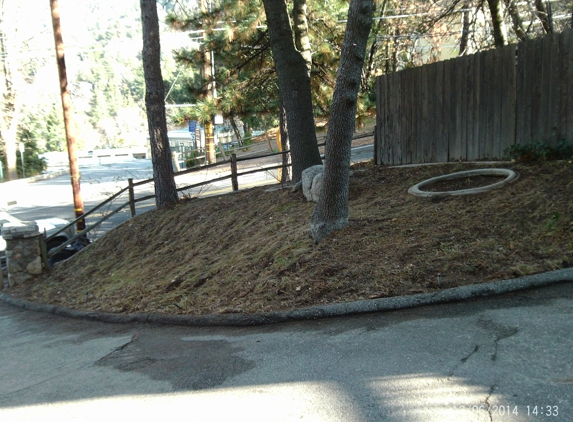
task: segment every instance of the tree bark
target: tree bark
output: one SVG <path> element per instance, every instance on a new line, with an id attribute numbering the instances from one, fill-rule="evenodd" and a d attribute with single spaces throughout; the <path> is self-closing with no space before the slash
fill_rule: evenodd
<path id="1" fill-rule="evenodd" d="M 277 72 L 287 118 L 292 162 L 292 182 L 298 182 L 301 178 L 302 171 L 311 166 L 322 163 L 317 144 L 314 122 L 313 108 L 308 70 L 306 63 L 300 52 L 296 50 L 293 40 L 293 36 L 285 0 L 263 0 L 271 42 L 271 48 Z"/>
<path id="2" fill-rule="evenodd" d="M 297 49 L 301 54 L 306 63 L 308 70 L 309 78 L 311 73 L 312 63 L 311 45 L 310 43 L 308 33 L 308 24 L 306 12 L 306 0 L 293 0 L 293 19 L 294 25 L 295 45 Z"/>
<path id="3" fill-rule="evenodd" d="M 242 137 L 239 130 L 235 120 L 235 114 L 232 112 L 230 115 L 229 119 L 233 130 L 237 139 L 239 146 L 243 146 L 243 142 Z"/>
<path id="4" fill-rule="evenodd" d="M 214 84 L 214 71 L 213 54 L 209 49 L 202 52 L 202 76 L 204 85 L 203 94 L 203 99 L 207 102 L 212 102 L 214 99 L 214 91 L 215 93 Z M 206 132 L 205 149 L 206 159 L 209 164 L 213 164 L 217 162 L 214 136 L 208 136 Z M 200 4 L 201 12 L 204 13 L 210 13 L 210 0 L 201 0 Z M 205 122 L 206 131 L 208 128 L 214 130 L 214 116 L 210 116 L 210 122 Z"/>
<path id="5" fill-rule="evenodd" d="M 335 231 L 348 226 L 348 200 L 351 147 L 352 137 L 355 127 L 357 98 L 365 56 L 366 46 L 372 22 L 373 4 L 372 0 L 351 0 L 348 15 L 347 26 L 343 43 L 337 80 L 332 102 L 325 155 L 324 183 L 320 197 L 311 218 L 310 232 L 316 244 Z"/>
<path id="6" fill-rule="evenodd" d="M 550 20 L 550 15 L 544 4 L 543 0 L 535 0 L 535 5 L 537 13 L 538 18 L 541 22 L 545 33 L 548 34 L 553 34 L 553 26 L 551 18 Z"/>
<path id="7" fill-rule="evenodd" d="M 286 151 L 290 149 L 290 144 L 288 136 L 288 132 L 286 116 L 282 99 L 282 97 L 279 92 L 279 110 L 280 114 L 279 119 L 279 136 L 281 144 L 281 150 Z M 285 184 L 291 181 L 291 156 L 290 152 L 282 155 L 282 165 L 287 166 L 282 169 L 280 183 Z"/>
<path id="8" fill-rule="evenodd" d="M 146 91 L 145 98 L 150 139 L 157 208 L 175 205 L 178 201 L 178 196 L 174 179 L 167 129 L 164 99 L 164 87 L 160 64 L 160 47 L 159 30 L 156 0 L 140 0 L 143 37 L 143 49 L 142 53 Z"/>
<path id="9" fill-rule="evenodd" d="M 500 0 L 488 0 L 488 3 L 491 15 L 493 28 L 494 41 L 496 47 L 501 47 L 507 44 L 507 40 L 505 28 L 504 26 L 503 15 L 501 8 L 501 4 Z"/>
<path id="10" fill-rule="evenodd" d="M 523 26 L 523 22 L 520 15 L 518 10 L 515 4 L 515 0 L 504 0 L 505 5 L 512 20 L 513 29 L 518 39 L 521 41 L 528 39 L 526 32 Z"/>
<path id="11" fill-rule="evenodd" d="M 13 61 L 15 50 L 14 46 L 9 44 L 13 41 L 16 30 L 15 10 L 17 3 L 15 2 L 0 0 L 0 54 L 2 62 L 2 71 L 4 78 L 4 86 L 2 102 L 2 114 L 0 118 L 0 139 L 3 144 L 6 161 L 6 169 L 4 177 L 8 180 L 17 180 L 17 129 L 19 121 L 19 107 L 14 78 L 15 78 L 15 64 Z"/>
<path id="12" fill-rule="evenodd" d="M 462 32 L 460 42 L 460 49 L 459 54 L 460 56 L 467 55 L 469 50 L 469 38 L 471 22 L 470 17 L 470 10 L 465 10 L 462 16 Z M 469 8 L 469 2 L 466 2 L 464 6 L 465 9 Z"/>

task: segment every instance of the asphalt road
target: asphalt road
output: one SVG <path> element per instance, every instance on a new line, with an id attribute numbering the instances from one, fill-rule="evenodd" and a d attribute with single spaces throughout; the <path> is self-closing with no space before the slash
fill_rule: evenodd
<path id="1" fill-rule="evenodd" d="M 16 203 L 4 209 L 22 220 L 32 220 L 53 217 L 57 217 L 71 220 L 75 220 L 70 177 L 66 174 L 50 179 L 29 183 L 23 183 L 1 192 L 8 200 Z M 153 178 L 152 161 L 147 159 L 86 166 L 80 166 L 81 180 L 81 192 L 86 212 L 127 186 L 127 178 L 133 178 L 135 182 Z M 177 177 L 176 182 L 178 188 L 198 183 L 230 173 L 225 166 Z M 276 184 L 277 170 L 272 170 L 239 177 L 239 188 L 242 189 L 260 185 L 269 185 Z M 221 194 L 231 191 L 231 181 L 229 179 L 212 183 L 206 186 L 184 191 L 180 195 L 205 196 Z M 91 233 L 90 237 L 95 239 L 131 217 L 127 207 L 122 211 L 103 223 L 101 227 Z M 279 155 L 256 161 L 241 162 L 240 171 L 246 171 L 279 163 Z M 352 162 L 358 162 L 371 159 L 373 155 L 373 144 L 353 147 Z M 113 203 L 105 207 L 93 217 L 87 217 L 88 226 L 100 218 L 128 200 L 126 193 Z M 144 186 L 136 188 L 136 198 L 154 194 L 154 189 L 152 183 Z M 138 214 L 155 209 L 154 199 L 137 204 L 136 210 Z"/>
<path id="2" fill-rule="evenodd" d="M 68 420 L 97 421 L 105 420 L 266 421 L 484 421 L 573 421 L 573 282 L 486 299 L 375 314 L 256 327 L 199 328 L 133 324 L 110 324 L 75 320 L 22 310 L 0 302 L 0 421 L 5 422 Z"/>

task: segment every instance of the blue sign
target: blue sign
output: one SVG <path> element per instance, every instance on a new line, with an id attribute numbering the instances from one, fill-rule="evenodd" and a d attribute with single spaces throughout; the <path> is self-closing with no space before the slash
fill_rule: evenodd
<path id="1" fill-rule="evenodd" d="M 197 121 L 191 120 L 189 122 L 189 132 L 195 132 L 197 124 Z"/>

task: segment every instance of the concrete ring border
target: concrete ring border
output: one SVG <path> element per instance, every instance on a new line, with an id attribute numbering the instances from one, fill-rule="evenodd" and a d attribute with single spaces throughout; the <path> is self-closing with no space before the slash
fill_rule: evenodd
<path id="1" fill-rule="evenodd" d="M 453 173 L 428 179 L 409 188 L 408 192 L 416 196 L 426 197 L 443 196 L 455 196 L 482 193 L 494 189 L 499 188 L 515 181 L 519 178 L 519 173 L 508 169 L 493 168 L 491 169 L 478 169 Z M 451 191 L 435 192 L 423 191 L 421 188 L 437 182 L 457 179 L 470 176 L 479 176 L 507 176 L 504 180 L 485 186 L 475 188 Z"/>

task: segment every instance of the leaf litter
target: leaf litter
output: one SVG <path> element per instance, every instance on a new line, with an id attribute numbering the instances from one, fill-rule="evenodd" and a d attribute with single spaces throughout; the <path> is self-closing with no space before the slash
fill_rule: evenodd
<path id="1" fill-rule="evenodd" d="M 460 163 L 403 168 L 393 168 L 363 164 L 354 168 L 349 194 L 350 216 L 348 226 L 316 246 L 309 236 L 309 224 L 314 205 L 289 189 L 269 191 L 268 187 L 260 187 L 222 196 L 184 200 L 171 209 L 150 211 L 122 224 L 76 255 L 44 275 L 4 292 L 28 300 L 59 305 L 82 310 L 121 313 L 147 312 L 173 314 L 249 313 L 286 310 L 315 305 L 429 292 L 457 286 L 512 278 L 573 266 L 573 165 L 563 161 L 496 164 L 520 172 L 520 178 L 512 184 L 482 194 L 429 199 L 416 197 L 406 193 L 409 187 L 431 177 L 477 168 L 488 168 L 492 165 Z"/>

